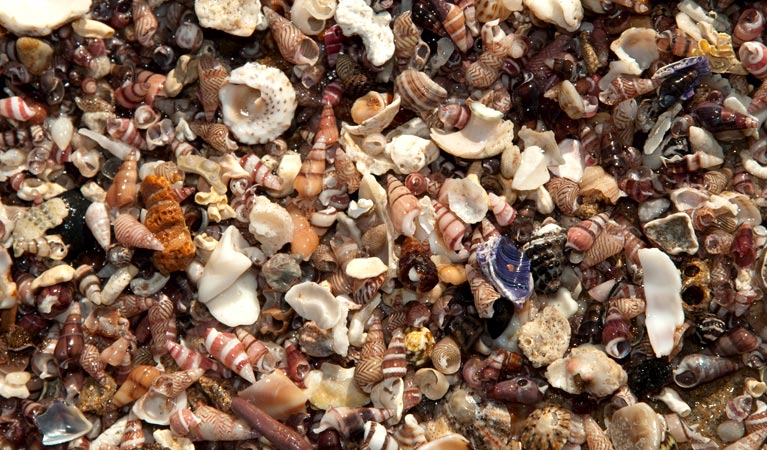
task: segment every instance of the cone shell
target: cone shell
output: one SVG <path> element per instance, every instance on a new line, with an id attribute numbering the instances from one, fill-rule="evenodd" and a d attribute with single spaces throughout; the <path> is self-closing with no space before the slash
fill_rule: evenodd
<path id="1" fill-rule="evenodd" d="M 312 39 L 303 34 L 295 25 L 278 14 L 270 8 L 264 6 L 263 10 L 268 22 L 274 39 L 283 57 L 289 62 L 293 64 L 305 65 L 313 65 L 318 61 L 320 53 L 318 44 Z"/>
<path id="2" fill-rule="evenodd" d="M 198 65 L 198 69 L 200 96 L 207 120 L 211 121 L 215 118 L 215 114 L 220 105 L 219 92 L 220 88 L 224 85 L 228 77 L 228 73 L 221 63 L 213 57 L 209 55 L 202 55 L 199 60 Z"/>
<path id="3" fill-rule="evenodd" d="M 395 91 L 400 95 L 403 106 L 417 112 L 429 112 L 433 110 L 447 99 L 447 91 L 436 83 L 425 73 L 411 69 L 407 69 L 397 76 L 395 83 Z"/>
<path id="4" fill-rule="evenodd" d="M 444 28 L 452 40 L 461 52 L 466 53 L 474 41 L 468 32 L 465 25 L 466 23 L 463 10 L 457 5 L 449 3 L 444 0 L 431 0 L 431 3 L 435 9 L 441 21 Z"/>
<path id="5" fill-rule="evenodd" d="M 404 335 L 401 329 L 397 328 L 393 333 L 387 349 L 384 355 L 382 363 L 382 369 L 384 378 L 404 378 L 407 372 L 406 350 L 404 344 Z"/>
<path id="6" fill-rule="evenodd" d="M 415 220 L 420 208 L 417 198 L 397 179 L 390 174 L 387 178 L 387 189 L 388 201 L 393 223 L 397 231 L 407 236 L 412 236 L 415 232 Z"/>
<path id="7" fill-rule="evenodd" d="M 138 365 L 132 369 L 127 378 L 117 391 L 112 399 L 111 403 L 112 409 L 118 409 L 133 402 L 146 393 L 153 383 L 162 373 L 160 370 L 154 367 L 145 365 Z"/>
<path id="8" fill-rule="evenodd" d="M 214 328 L 209 328 L 206 333 L 205 340 L 205 347 L 216 360 L 220 362 L 226 367 L 237 373 L 246 380 L 251 383 L 255 383 L 255 376 L 249 362 L 248 357 L 242 344 L 233 334 L 220 332 Z"/>
<path id="9" fill-rule="evenodd" d="M 119 243 L 128 247 L 148 249 L 158 251 L 164 250 L 162 243 L 156 238 L 152 232 L 148 229 L 134 217 L 129 214 L 121 214 L 114 220 L 114 230 L 116 239 Z"/>

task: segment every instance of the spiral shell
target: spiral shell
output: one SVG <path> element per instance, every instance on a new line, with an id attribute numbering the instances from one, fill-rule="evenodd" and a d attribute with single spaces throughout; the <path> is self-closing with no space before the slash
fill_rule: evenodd
<path id="1" fill-rule="evenodd" d="M 589 250 L 597 237 L 604 229 L 610 216 L 606 213 L 601 213 L 579 223 L 575 226 L 569 229 L 567 235 L 567 242 L 566 246 L 582 252 Z"/>
<path id="2" fill-rule="evenodd" d="M 382 361 L 382 370 L 384 378 L 403 378 L 407 372 L 406 350 L 404 346 L 404 334 L 399 328 L 394 331 Z"/>
<path id="3" fill-rule="evenodd" d="M 238 145 L 229 136 L 229 130 L 227 126 L 221 123 L 210 124 L 201 122 L 190 122 L 189 126 L 191 130 L 212 147 L 222 153 L 228 153 L 238 149 Z"/>
<path id="4" fill-rule="evenodd" d="M 404 418 L 402 425 L 394 432 L 394 437 L 402 450 L 414 450 L 427 442 L 425 432 L 423 428 L 412 414 L 408 414 Z"/>
<path id="5" fill-rule="evenodd" d="M 525 426 L 522 436 L 523 448 L 537 449 L 542 450 L 560 450 L 564 447 L 568 440 L 570 432 L 570 422 L 572 414 L 567 410 L 558 406 L 550 405 L 543 408 L 537 409 L 530 414 L 525 421 Z"/>
<path id="6" fill-rule="evenodd" d="M 148 249 L 158 251 L 164 250 L 162 243 L 142 224 L 134 217 L 129 214 L 121 214 L 114 220 L 114 228 L 115 236 L 118 242 L 126 246 L 131 247 Z"/>
<path id="7" fill-rule="evenodd" d="M 466 21 L 463 10 L 459 6 L 449 3 L 444 0 L 430 0 L 432 5 L 437 13 L 445 30 L 460 51 L 464 53 L 471 47 L 473 40 L 466 28 Z"/>
<path id="8" fill-rule="evenodd" d="M 158 369 L 154 367 L 146 365 L 136 365 L 130 372 L 127 378 L 117 391 L 111 401 L 111 408 L 118 409 L 133 402 L 146 393 L 156 378 L 160 376 L 162 372 Z"/>
<path id="9" fill-rule="evenodd" d="M 201 368 L 207 370 L 212 370 L 221 373 L 225 372 L 218 363 L 204 356 L 195 350 L 183 346 L 171 340 L 166 340 L 165 345 L 168 352 L 179 367 L 184 370 L 191 370 L 197 368 Z"/>
<path id="10" fill-rule="evenodd" d="M 447 336 L 435 344 L 431 353 L 431 359 L 435 368 L 444 374 L 449 375 L 456 373 L 461 368 L 461 352 L 460 348 L 453 338 L 449 336 Z"/>
<path id="11" fill-rule="evenodd" d="M 354 60 L 351 56 L 342 53 L 338 55 L 336 62 L 336 72 L 344 87 L 344 92 L 351 98 L 356 98 L 371 90 L 373 86 L 372 82 L 359 65 Z"/>
<path id="12" fill-rule="evenodd" d="M 318 44 L 312 39 L 303 34 L 294 24 L 284 18 L 268 7 L 264 7 L 263 11 L 268 21 L 269 27 L 281 54 L 286 60 L 293 64 L 302 65 L 314 65 L 319 58 L 320 52 Z"/>
<path id="13" fill-rule="evenodd" d="M 412 236 L 415 232 L 415 221 L 420 209 L 417 198 L 396 178 L 392 175 L 388 175 L 387 180 L 387 188 L 388 202 L 394 226 L 397 231 L 406 236 Z"/>
<path id="14" fill-rule="evenodd" d="M 426 73 L 411 69 L 407 69 L 397 76 L 395 83 L 395 91 L 400 95 L 403 106 L 419 113 L 432 111 L 447 99 L 447 91 L 439 85 L 434 82 Z"/>
<path id="15" fill-rule="evenodd" d="M 395 49 L 395 56 L 400 61 L 409 61 L 414 54 L 419 41 L 421 32 L 413 22 L 411 15 L 412 11 L 405 11 L 394 20 L 393 29 Z"/>
<path id="16" fill-rule="evenodd" d="M 137 182 L 138 178 L 137 163 L 138 157 L 135 151 L 131 151 L 121 165 L 113 180 L 113 182 L 107 191 L 106 204 L 112 208 L 120 208 L 134 204 L 137 197 Z"/>
<path id="17" fill-rule="evenodd" d="M 167 348 L 165 344 L 167 340 L 174 341 L 176 338 L 176 330 L 175 311 L 173 303 L 166 295 L 161 295 L 159 300 L 154 303 L 148 310 L 148 316 L 151 336 L 152 334 L 152 353 L 156 356 L 160 356 L 167 353 Z"/>
<path id="18" fill-rule="evenodd" d="M 478 312 L 479 317 L 484 318 L 491 318 L 494 314 L 493 306 L 496 300 L 500 299 L 500 295 L 485 277 L 481 273 L 479 270 L 471 265 L 467 265 L 466 271 L 469 284 L 474 300 L 474 304 Z"/>
<path id="19" fill-rule="evenodd" d="M 283 186 L 283 181 L 278 175 L 274 174 L 268 166 L 257 156 L 255 154 L 249 153 L 240 160 L 240 164 L 243 169 L 250 174 L 250 179 L 255 183 L 273 190 L 280 191 Z"/>
<path id="20" fill-rule="evenodd" d="M 366 392 L 370 392 L 375 384 L 384 379 L 382 364 L 386 351 L 386 347 L 380 319 L 373 317 L 370 324 L 361 352 L 361 358 L 355 367 L 354 376 L 354 380 L 358 387 Z"/>
<path id="21" fill-rule="evenodd" d="M 219 92 L 220 88 L 225 84 L 228 77 L 228 71 L 217 59 L 210 55 L 202 55 L 198 62 L 198 69 L 200 96 L 203 108 L 207 120 L 212 121 L 215 117 L 216 112 L 220 105 Z"/>
<path id="22" fill-rule="evenodd" d="M 761 35 L 765 25 L 765 18 L 761 11 L 755 8 L 747 8 L 742 11 L 734 28 L 733 27 L 732 39 L 732 43 L 737 46 L 747 42 L 756 40 Z"/>
<path id="23" fill-rule="evenodd" d="M 108 382 L 108 377 L 105 371 L 106 364 L 101 358 L 98 348 L 92 344 L 86 344 L 80 356 L 80 366 L 102 386 L 106 386 Z"/>
<path id="24" fill-rule="evenodd" d="M 325 162 L 326 146 L 323 142 L 314 145 L 304 161 L 294 182 L 294 187 L 300 197 L 308 199 L 317 197 L 323 189 L 323 182 L 322 180 L 325 169 Z"/>
<path id="25" fill-rule="evenodd" d="M 265 373 L 273 371 L 276 366 L 276 360 L 274 356 L 264 344 L 242 327 L 237 327 L 235 330 L 235 335 L 242 343 L 244 347 L 250 363 L 258 372 Z"/>
<path id="26" fill-rule="evenodd" d="M 28 121 L 35 117 L 35 112 L 21 97 L 15 96 L 6 98 L 0 99 L 0 116 L 24 122 L 24 121 Z"/>
<path id="27" fill-rule="evenodd" d="M 146 148 L 146 142 L 136 126 L 133 120 L 125 118 L 111 118 L 106 121 L 106 131 L 110 136 L 123 142 L 135 148 L 144 149 Z"/>
<path id="28" fill-rule="evenodd" d="M 255 377 L 246 352 L 241 342 L 233 334 L 220 332 L 214 328 L 209 328 L 206 333 L 205 340 L 205 346 L 212 356 L 226 367 L 237 373 L 243 378 L 251 383 L 255 383 Z"/>
<path id="29" fill-rule="evenodd" d="M 62 364 L 65 368 L 72 362 L 78 362 L 84 347 L 84 340 L 82 326 L 82 318 L 80 314 L 80 306 L 78 302 L 73 302 L 70 307 L 64 323 L 61 330 L 61 334 L 56 344 L 54 351 L 55 356 Z"/>
<path id="30" fill-rule="evenodd" d="M 134 22 L 137 40 L 143 47 L 148 47 L 152 44 L 152 40 L 158 28 L 159 24 L 157 18 L 146 0 L 134 0 L 132 7 L 132 14 Z"/>
<path id="31" fill-rule="evenodd" d="M 767 78 L 767 47 L 762 43 L 755 41 L 749 41 L 751 42 L 746 42 L 739 48 L 739 58 L 743 66 L 750 73 L 761 80 Z"/>
<path id="32" fill-rule="evenodd" d="M 398 450 L 399 446 L 394 437 L 388 433 L 385 425 L 371 421 L 367 421 L 364 426 L 364 431 L 362 444 L 360 448 L 362 450 Z"/>
<path id="33" fill-rule="evenodd" d="M 463 247 L 462 240 L 468 228 L 468 226 L 462 221 L 450 210 L 435 200 L 431 200 L 434 208 L 437 220 L 437 226 L 446 245 L 453 250 L 458 251 Z"/>

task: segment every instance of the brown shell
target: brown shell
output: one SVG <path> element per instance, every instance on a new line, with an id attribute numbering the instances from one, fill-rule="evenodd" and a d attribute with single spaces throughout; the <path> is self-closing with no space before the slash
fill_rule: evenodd
<path id="1" fill-rule="evenodd" d="M 198 70 L 200 94 L 202 104 L 207 120 L 211 121 L 215 118 L 215 114 L 220 105 L 219 90 L 226 82 L 228 75 L 227 71 L 220 62 L 210 55 L 202 55 L 199 60 L 198 65 Z"/>
<path id="2" fill-rule="evenodd" d="M 395 90 L 401 97 L 401 104 L 407 108 L 417 112 L 430 112 L 445 101 L 448 96 L 446 90 L 432 80 L 426 73 L 411 69 L 407 69 L 398 75 L 395 81 Z"/>
<path id="3" fill-rule="evenodd" d="M 570 431 L 570 426 L 571 412 L 558 406 L 550 405 L 543 408 L 537 409 L 527 417 L 524 423 L 524 429 L 522 433 L 522 440 L 523 448 L 527 449 L 546 450 L 561 450 L 566 444 L 568 440 Z"/>
<path id="4" fill-rule="evenodd" d="M 118 409 L 131 403 L 146 393 L 152 384 L 162 373 L 158 368 L 146 365 L 139 365 L 133 368 L 125 381 L 120 387 L 112 399 L 111 405 L 113 409 Z"/>
<path id="5" fill-rule="evenodd" d="M 229 130 L 227 126 L 221 123 L 210 124 L 202 122 L 191 122 L 189 125 L 191 130 L 212 147 L 218 151 L 224 153 L 228 153 L 238 149 L 238 145 L 229 136 Z"/>

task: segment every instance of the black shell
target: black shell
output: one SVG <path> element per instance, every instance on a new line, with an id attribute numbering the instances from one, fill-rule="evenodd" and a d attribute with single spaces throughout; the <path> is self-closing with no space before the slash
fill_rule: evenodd
<path id="1" fill-rule="evenodd" d="M 560 279 L 565 258 L 564 253 L 564 247 L 567 239 L 565 230 L 558 226 L 545 226 L 534 232 L 531 240 L 523 246 L 522 251 L 531 259 L 531 270 L 535 284 L 535 289 L 543 293 L 554 293 L 560 288 Z"/>

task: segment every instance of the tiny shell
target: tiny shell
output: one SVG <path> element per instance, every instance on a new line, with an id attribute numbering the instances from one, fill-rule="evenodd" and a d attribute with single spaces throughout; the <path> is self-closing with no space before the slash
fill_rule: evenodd
<path id="1" fill-rule="evenodd" d="M 452 179 L 445 180 L 439 193 L 440 201 L 446 197 L 448 202 L 444 202 L 450 209 L 454 213 L 464 222 L 470 224 L 478 223 L 484 218 L 488 211 L 488 195 L 484 188 L 467 178 L 459 179 L 450 178 Z"/>

